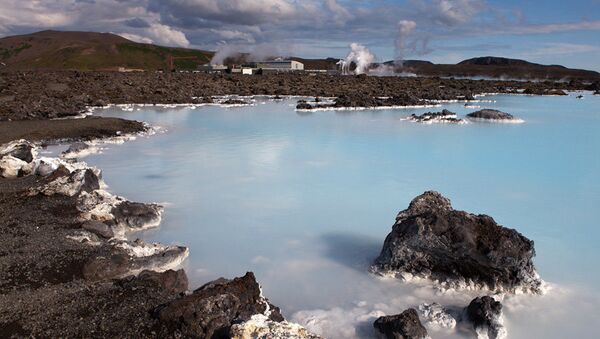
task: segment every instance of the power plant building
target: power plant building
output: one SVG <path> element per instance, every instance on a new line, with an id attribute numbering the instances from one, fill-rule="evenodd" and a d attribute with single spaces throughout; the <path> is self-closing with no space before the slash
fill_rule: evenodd
<path id="1" fill-rule="evenodd" d="M 300 62 L 293 60 L 284 60 L 282 61 L 265 61 L 256 63 L 256 68 L 261 69 L 264 71 L 304 71 L 304 64 Z"/>

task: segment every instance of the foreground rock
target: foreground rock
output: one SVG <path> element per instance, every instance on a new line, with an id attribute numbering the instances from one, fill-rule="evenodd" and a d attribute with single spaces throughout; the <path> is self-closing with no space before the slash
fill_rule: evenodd
<path id="1" fill-rule="evenodd" d="M 303 327 L 297 324 L 285 321 L 279 322 L 271 320 L 265 315 L 260 314 L 252 316 L 250 320 L 240 324 L 235 324 L 231 327 L 230 336 L 233 339 L 254 339 L 258 338 L 273 339 L 321 339 L 320 336 L 310 333 Z"/>
<path id="2" fill-rule="evenodd" d="M 476 215 L 453 209 L 449 200 L 437 192 L 429 191 L 413 199 L 408 208 L 398 214 L 391 233 L 386 237 L 382 250 L 373 267 L 375 271 L 385 275 L 390 273 L 403 278 L 419 277 L 432 279 L 439 282 L 443 287 L 460 288 L 474 287 L 502 291 L 521 290 L 531 292 L 540 292 L 541 281 L 536 273 L 532 260 L 535 254 L 534 243 L 515 230 L 498 225 L 492 218 L 486 215 Z"/>
<path id="3" fill-rule="evenodd" d="M 444 109 L 440 112 L 429 112 L 419 115 L 413 114 L 407 119 L 414 122 L 429 124 L 434 123 L 449 123 L 460 124 L 466 122 L 462 119 L 457 118 L 457 114 L 446 109 Z"/>
<path id="4" fill-rule="evenodd" d="M 469 118 L 482 120 L 503 121 L 511 121 L 516 120 L 514 116 L 508 113 L 503 112 L 498 110 L 490 109 L 484 109 L 482 110 L 467 114 L 468 119 Z"/>
<path id="5" fill-rule="evenodd" d="M 416 309 L 410 308 L 400 314 L 391 316 L 383 316 L 378 318 L 373 325 L 377 330 L 383 334 L 389 339 L 423 339 L 428 337 L 427 331 L 420 321 Z"/>
<path id="6" fill-rule="evenodd" d="M 503 324 L 502 313 L 502 304 L 489 296 L 474 298 L 465 310 L 466 317 L 472 324 L 479 338 L 500 339 L 506 338 L 507 332 Z"/>
<path id="7" fill-rule="evenodd" d="M 169 333 L 186 337 L 213 338 L 224 338 L 229 337 L 232 324 L 250 321 L 254 315 L 261 314 L 273 321 L 280 322 L 284 320 L 278 309 L 273 306 L 261 295 L 261 291 L 253 273 L 248 272 L 245 276 L 231 280 L 221 278 L 196 289 L 193 293 L 168 303 L 156 309 L 155 315 L 166 327 Z"/>

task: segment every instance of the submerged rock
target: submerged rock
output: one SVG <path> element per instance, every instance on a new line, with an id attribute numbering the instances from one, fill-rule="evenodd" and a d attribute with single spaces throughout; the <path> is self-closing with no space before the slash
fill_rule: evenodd
<path id="1" fill-rule="evenodd" d="M 457 118 L 457 114 L 446 109 L 444 109 L 440 112 L 429 112 L 419 115 L 413 114 L 407 119 L 415 122 L 424 123 L 458 123 L 456 124 L 464 123 L 464 120 Z"/>
<path id="2" fill-rule="evenodd" d="M 278 309 L 274 307 L 261 295 L 261 291 L 253 273 L 248 272 L 245 276 L 231 280 L 221 278 L 199 288 L 192 293 L 161 306 L 155 310 L 155 315 L 166 329 L 170 333 L 185 337 L 212 338 L 226 338 L 231 336 L 230 331 L 233 324 L 250 321 L 254 315 L 260 314 L 272 321 L 279 322 L 284 320 Z"/>
<path id="3" fill-rule="evenodd" d="M 507 332 L 503 324 L 502 313 L 502 304 L 489 296 L 484 296 L 482 297 L 478 297 L 471 301 L 471 302 L 465 310 L 466 317 L 472 324 L 479 338 L 500 339 L 506 338 Z"/>
<path id="4" fill-rule="evenodd" d="M 534 292 L 540 292 L 541 281 L 536 273 L 532 260 L 535 254 L 534 243 L 515 230 L 498 225 L 491 216 L 483 215 L 476 215 L 453 209 L 449 200 L 437 192 L 429 191 L 413 199 L 408 208 L 398 214 L 391 233 L 386 237 L 382 250 L 373 267 L 375 271 L 383 274 L 390 273 L 402 276 L 415 276 L 433 279 L 447 287 L 462 288 L 471 286 L 496 290 L 522 290 Z"/>
<path id="5" fill-rule="evenodd" d="M 285 321 L 279 322 L 271 320 L 265 315 L 260 314 L 252 316 L 250 320 L 240 324 L 236 324 L 231 327 L 230 336 L 233 339 L 255 339 L 259 338 L 270 339 L 321 339 L 321 337 L 311 333 L 299 324 L 289 322 Z"/>
<path id="6" fill-rule="evenodd" d="M 513 120 L 515 119 L 513 115 L 498 110 L 490 109 L 484 109 L 482 110 L 467 114 L 467 117 L 470 118 L 486 120 Z"/>
<path id="7" fill-rule="evenodd" d="M 429 337 L 427 331 L 420 321 L 416 309 L 410 308 L 397 315 L 379 317 L 374 323 L 373 325 L 377 330 L 385 335 L 389 339 L 398 339 L 402 338 L 407 339 L 421 339 Z"/>

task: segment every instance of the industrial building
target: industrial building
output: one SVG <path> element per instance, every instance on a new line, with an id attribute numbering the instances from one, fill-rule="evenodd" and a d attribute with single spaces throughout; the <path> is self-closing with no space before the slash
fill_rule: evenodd
<path id="1" fill-rule="evenodd" d="M 256 68 L 261 69 L 264 71 L 304 71 L 304 64 L 300 62 L 293 60 L 279 60 L 277 61 L 265 61 L 256 63 Z"/>
<path id="2" fill-rule="evenodd" d="M 274 61 L 265 61 L 249 63 L 241 65 L 234 65 L 230 67 L 222 65 L 215 65 L 207 64 L 198 66 L 197 71 L 209 73 L 222 73 L 220 72 L 235 73 L 249 75 L 256 74 L 279 72 L 304 71 L 304 64 L 294 60 L 276 60 Z"/>

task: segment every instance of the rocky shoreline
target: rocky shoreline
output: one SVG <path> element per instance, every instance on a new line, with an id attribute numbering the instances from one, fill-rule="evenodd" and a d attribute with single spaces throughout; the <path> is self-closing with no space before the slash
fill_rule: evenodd
<path id="1" fill-rule="evenodd" d="M 207 103 L 207 98 L 232 94 L 247 96 L 251 95 L 323 97 L 339 98 L 338 106 L 371 106 L 379 104 L 378 98 L 403 98 L 396 104 L 405 105 L 408 97 L 417 100 L 468 100 L 478 93 L 520 93 L 519 88 L 528 93 L 555 94 L 565 90 L 598 90 L 599 83 L 590 84 L 574 81 L 568 83 L 550 82 L 487 81 L 413 77 L 334 76 L 301 74 L 275 74 L 258 76 L 226 75 L 195 73 L 155 73 L 79 72 L 75 71 L 49 72 L 0 72 L 0 121 L 15 120 L 47 119 L 81 115 L 88 107 L 103 106 L 110 104 L 190 104 Z"/>
<path id="2" fill-rule="evenodd" d="M 218 279 L 189 293 L 187 276 L 183 270 L 174 271 L 189 254 L 185 246 L 166 246 L 158 243 L 148 244 L 140 240 L 128 240 L 127 236 L 136 231 L 160 225 L 162 207 L 155 204 L 131 202 L 106 192 L 100 171 L 74 159 L 40 157 L 40 145 L 24 140 L 18 140 L 0 146 L 0 210 L 2 216 L 0 244 L 3 250 L 0 260 L 0 333 L 7 337 L 166 337 L 247 338 L 257 331 L 268 334 L 274 331 L 285 336 L 298 334 L 298 338 L 317 338 L 298 325 L 285 322 L 278 308 L 267 302 L 252 272 L 234 280 Z"/>
<path id="3" fill-rule="evenodd" d="M 531 92 L 554 95 L 563 90 L 586 89 L 590 86 L 580 83 L 537 83 L 459 80 L 431 78 L 341 77 L 297 75 L 269 75 L 254 77 L 175 73 L 171 74 L 148 73 L 142 74 L 59 72 L 3 73 L 0 82 L 0 208 L 2 214 L 0 270 L 0 309 L 0 333 L 9 337 L 222 337 L 249 338 L 260 336 L 299 338 L 319 338 L 298 325 L 286 322 L 277 308 L 269 303 L 252 273 L 231 280 L 219 279 L 190 292 L 185 271 L 173 269 L 187 256 L 188 248 L 128 240 L 124 235 L 160 224 L 161 206 L 131 202 L 103 191 L 101 172 L 73 159 L 89 145 L 75 143 L 61 160 L 39 157 L 39 148 L 44 142 L 83 141 L 119 137 L 146 131 L 148 127 L 140 122 L 109 118 L 54 119 L 79 116 L 91 107 L 112 104 L 212 104 L 215 96 L 235 93 L 241 95 L 292 95 L 336 98 L 329 102 L 318 100 L 298 109 L 317 109 L 422 105 L 435 100 L 471 100 L 479 93 L 516 93 L 517 87 Z M 533 243 L 517 232 L 498 225 L 491 218 L 453 210 L 448 200 L 435 192 L 426 192 L 401 213 L 375 264 L 375 271 L 399 273 L 432 279 L 448 287 L 471 287 L 510 292 L 518 289 L 538 293 L 542 285 L 531 261 L 534 254 Z M 480 299 L 470 308 L 473 317 L 494 310 L 493 317 L 473 320 L 475 331 L 487 331 L 498 323 L 498 306 L 488 299 Z M 423 307 L 420 313 L 444 324 L 460 321 L 443 312 L 441 307 Z M 412 117 L 419 122 L 438 121 L 460 123 L 452 111 Z M 433 248 L 414 240 L 414 227 L 429 230 L 428 236 L 444 248 Z M 404 316 L 379 321 L 383 333 L 393 333 L 395 318 L 415 320 L 413 311 Z M 218 103 L 228 105 L 245 105 L 245 101 L 229 99 Z M 474 235 L 484 240 L 477 247 L 467 241 Z M 417 338 L 423 334 L 417 325 Z M 498 243 L 507 245 L 501 248 L 493 247 Z M 447 234 L 439 234 L 440 226 Z M 505 333 L 494 328 L 496 334 Z"/>

